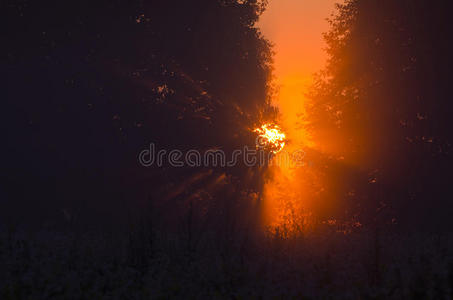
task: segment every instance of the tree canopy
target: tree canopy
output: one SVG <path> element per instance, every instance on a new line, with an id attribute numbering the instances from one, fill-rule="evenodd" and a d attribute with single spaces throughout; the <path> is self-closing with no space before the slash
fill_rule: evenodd
<path id="1" fill-rule="evenodd" d="M 12 206 L 20 207 L 34 197 L 34 214 L 42 210 L 49 214 L 58 214 L 61 207 L 89 207 L 88 211 L 121 210 L 133 203 L 149 201 L 149 197 L 163 197 L 171 191 L 181 189 L 182 199 L 202 192 L 191 183 L 201 176 L 205 183 L 222 178 L 239 183 L 251 174 L 241 166 L 227 170 L 220 168 L 205 170 L 194 168 L 143 168 L 137 161 L 137 154 L 154 142 L 157 148 L 204 151 L 211 148 L 222 149 L 228 154 L 240 145 L 255 145 L 250 130 L 258 121 L 275 112 L 269 103 L 269 79 L 271 75 L 271 51 L 269 43 L 254 26 L 266 3 L 262 1 L 205 0 L 187 1 L 165 0 L 137 1 L 50 1 L 5 1 L 2 5 L 2 22 L 8 42 L 4 47 L 6 60 L 4 66 L 8 74 L 6 81 L 5 121 L 12 130 L 6 133 L 7 160 L 6 169 L 9 174 L 7 194 Z"/>
<path id="2" fill-rule="evenodd" d="M 451 4 L 447 1 L 432 3 L 424 1 L 372 1 L 350 0 L 337 5 L 337 12 L 330 20 L 331 30 L 325 34 L 329 59 L 326 69 L 319 73 L 310 95 L 311 130 L 323 151 L 343 158 L 345 164 L 359 170 L 372 181 L 377 183 L 382 193 L 378 199 L 394 206 L 403 220 L 425 220 L 421 226 L 449 221 L 447 217 L 453 207 L 449 202 L 451 197 L 450 180 L 452 134 L 450 130 L 453 106 L 450 100 L 450 74 L 452 63 L 452 50 L 450 18 Z M 343 181 L 346 191 L 358 189 L 357 183 L 350 182 L 347 175 Z"/>

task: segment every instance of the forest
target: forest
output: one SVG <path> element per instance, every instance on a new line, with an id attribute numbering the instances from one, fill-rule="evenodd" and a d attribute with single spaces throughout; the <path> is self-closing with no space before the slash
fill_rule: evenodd
<path id="1" fill-rule="evenodd" d="M 256 24 L 269 5 L 267 0 L 141 0 L 55 1 L 6 0 L 1 2 L 3 91 L 1 120 L 4 130 L 0 199 L 0 299 L 409 299 L 449 299 L 453 297 L 453 209 L 450 171 L 453 167 L 451 120 L 453 109 L 450 93 L 453 45 L 451 13 L 453 6 L 448 0 L 345 0 L 336 4 L 324 36 L 328 61 L 316 74 L 306 96 L 305 111 L 293 128 L 286 128 L 275 100 L 279 88 L 275 83 L 274 45 Z M 300 148 L 289 134 L 301 125 L 310 139 Z M 288 160 L 302 159 L 296 167 L 277 166 L 288 150 L 296 150 Z M 284 179 L 291 169 L 291 185 Z"/>

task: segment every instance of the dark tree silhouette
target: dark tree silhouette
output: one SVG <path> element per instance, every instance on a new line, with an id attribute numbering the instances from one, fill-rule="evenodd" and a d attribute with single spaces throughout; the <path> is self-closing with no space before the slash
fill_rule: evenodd
<path id="1" fill-rule="evenodd" d="M 449 181 L 452 164 L 451 150 L 452 136 L 450 131 L 453 106 L 449 98 L 451 93 L 449 76 L 452 64 L 451 52 L 452 48 L 450 18 L 451 4 L 446 1 L 431 3 L 424 1 L 371 1 L 351 0 L 337 6 L 337 14 L 330 20 L 331 29 L 325 36 L 329 58 L 327 68 L 320 74 L 311 94 L 312 131 L 316 139 L 321 140 L 326 152 L 336 153 L 371 179 L 376 177 L 379 188 L 370 187 L 363 193 L 376 195 L 378 190 L 382 191 L 377 202 L 384 201 L 396 208 L 403 223 L 423 227 L 434 227 L 451 222 L 448 217 L 453 207 L 450 203 L 451 193 Z M 357 185 L 346 172 L 342 184 L 356 190 Z"/>
<path id="2" fill-rule="evenodd" d="M 178 205 L 188 208 L 187 199 L 202 198 L 202 194 L 214 195 L 217 189 L 207 190 L 201 186 L 217 181 L 230 182 L 229 189 L 243 190 L 249 171 L 241 165 L 227 170 L 220 168 L 172 168 L 168 166 L 144 168 L 138 164 L 137 154 L 154 142 L 157 149 L 206 150 L 218 147 L 228 154 L 241 145 L 253 145 L 254 140 L 250 130 L 255 123 L 274 112 L 269 104 L 268 81 L 271 74 L 271 53 L 269 44 L 254 26 L 266 3 L 257 0 L 241 1 L 199 0 L 193 1 L 153 0 L 149 1 L 5 1 L 2 5 L 2 27 L 6 28 L 4 52 L 5 88 L 4 121 L 9 129 L 5 137 L 6 158 L 4 175 L 6 207 L 2 212 L 10 214 L 12 207 L 17 221 L 22 210 L 24 217 L 38 219 L 59 217 L 63 208 L 83 213 L 86 220 L 89 212 L 96 220 L 100 216 L 124 216 L 126 211 L 145 207 L 147 202 L 169 200 L 165 203 L 177 212 Z M 260 190 L 256 182 L 252 189 Z"/>

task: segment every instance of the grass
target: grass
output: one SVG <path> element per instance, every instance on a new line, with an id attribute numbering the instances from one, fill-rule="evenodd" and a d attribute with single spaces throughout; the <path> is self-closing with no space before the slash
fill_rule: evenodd
<path id="1" fill-rule="evenodd" d="M 453 261 L 452 250 L 453 236 L 421 233 L 410 235 L 362 230 L 346 234 L 327 229 L 291 235 L 285 235 L 278 231 L 259 235 L 238 231 L 226 238 L 215 231 L 206 231 L 196 237 L 190 229 L 169 233 L 142 224 L 127 232 L 107 234 L 75 234 L 52 231 L 41 231 L 33 234 L 10 229 L 3 229 L 0 234 L 0 299 L 142 299 L 195 298 L 224 299 L 380 299 L 448 299 L 453 297 Z"/>

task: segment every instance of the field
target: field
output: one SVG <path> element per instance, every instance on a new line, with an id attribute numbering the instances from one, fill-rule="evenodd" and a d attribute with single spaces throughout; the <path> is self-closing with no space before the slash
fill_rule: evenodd
<path id="1" fill-rule="evenodd" d="M 364 230 L 347 234 L 339 233 L 327 228 L 313 232 L 288 236 L 278 232 L 258 236 L 241 232 L 221 236 L 217 233 L 190 234 L 186 229 L 169 235 L 142 224 L 127 232 L 103 234 L 80 234 L 45 231 L 28 233 L 12 229 L 2 230 L 0 241 L 0 299 L 146 299 L 192 298 L 221 299 L 390 299 L 450 299 L 453 295 L 453 276 L 452 235 L 426 234 L 406 235 Z"/>

